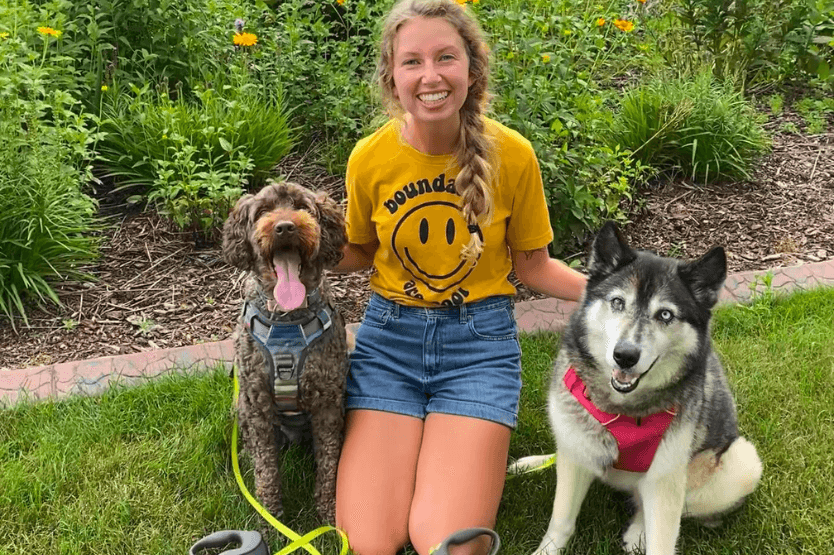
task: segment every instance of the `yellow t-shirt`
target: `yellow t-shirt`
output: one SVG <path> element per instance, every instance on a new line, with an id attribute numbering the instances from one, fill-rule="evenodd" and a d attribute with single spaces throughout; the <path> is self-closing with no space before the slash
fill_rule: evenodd
<path id="1" fill-rule="evenodd" d="M 494 138 L 498 154 L 497 182 L 494 194 L 494 217 L 489 225 L 481 225 L 485 248 L 477 261 L 465 262 L 460 256 L 461 249 L 471 238 L 459 206 L 460 198 L 453 186 L 459 169 L 453 155 L 432 156 L 419 152 L 401 138 L 399 122 L 391 120 L 374 133 L 358 142 L 349 159 L 346 180 L 348 241 L 363 245 L 378 240 L 380 244 L 374 258 L 375 273 L 371 276 L 371 289 L 389 300 L 412 306 L 438 306 L 468 303 L 494 295 L 514 295 L 515 289 L 507 278 L 512 268 L 510 248 L 517 251 L 533 250 L 548 245 L 553 239 L 538 162 L 531 144 L 518 133 L 486 117 L 486 132 Z"/>

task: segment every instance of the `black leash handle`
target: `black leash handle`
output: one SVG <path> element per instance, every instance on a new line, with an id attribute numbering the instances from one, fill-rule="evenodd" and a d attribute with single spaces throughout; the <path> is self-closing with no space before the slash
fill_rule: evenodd
<path id="1" fill-rule="evenodd" d="M 449 555 L 449 545 L 459 545 L 470 541 L 481 535 L 489 535 L 492 539 L 492 545 L 489 551 L 488 555 L 495 555 L 499 549 L 500 545 L 500 540 L 498 534 L 492 530 L 487 528 L 467 528 L 458 531 L 447 537 L 441 544 L 431 551 L 431 555 Z"/>
<path id="2" fill-rule="evenodd" d="M 189 555 L 197 555 L 199 552 L 207 549 L 225 547 L 233 543 L 240 544 L 240 547 L 220 553 L 219 555 L 269 555 L 268 549 L 259 532 L 255 531 L 224 530 L 212 534 L 203 538 L 194 544 L 189 551 Z"/>

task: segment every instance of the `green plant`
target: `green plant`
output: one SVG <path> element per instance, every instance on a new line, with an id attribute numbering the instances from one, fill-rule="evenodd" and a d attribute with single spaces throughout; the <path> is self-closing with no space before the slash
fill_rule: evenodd
<path id="1" fill-rule="evenodd" d="M 220 164 L 209 156 L 201 159 L 197 157 L 197 148 L 190 144 L 180 134 L 169 138 L 173 144 L 169 148 L 169 159 L 153 160 L 152 163 L 156 176 L 147 198 L 149 203 L 156 205 L 159 211 L 172 219 L 179 228 L 210 237 L 219 229 L 242 192 L 246 179 L 254 165 L 251 160 L 241 152 L 230 152 L 229 157 Z"/>
<path id="2" fill-rule="evenodd" d="M 89 130 L 94 124 L 92 118 L 78 110 L 79 102 L 66 92 L 55 88 L 62 71 L 53 67 L 53 48 L 57 49 L 57 41 L 45 32 L 40 40 L 45 42 L 35 51 L 28 42 L 31 31 L 20 27 L 21 34 L 0 38 L 0 311 L 14 323 L 14 316 L 19 314 L 27 324 L 27 301 L 61 304 L 51 285 L 56 279 L 89 279 L 83 267 L 97 256 L 97 239 L 91 234 L 99 225 L 96 221 L 96 202 L 82 192 L 91 176 L 90 161 L 95 142 L 102 136 Z"/>
<path id="3" fill-rule="evenodd" d="M 672 243 L 667 253 L 667 257 L 677 258 L 681 258 L 685 256 L 686 250 L 686 241 L 681 241 Z"/>
<path id="4" fill-rule="evenodd" d="M 709 72 L 703 72 L 691 79 L 667 79 L 662 76 L 652 78 L 623 94 L 619 110 L 610 127 L 609 144 L 630 150 L 635 158 L 662 171 L 680 172 L 695 181 L 704 183 L 725 179 L 747 178 L 753 161 L 768 148 L 768 140 L 753 109 L 747 101 L 728 84 L 717 83 Z"/>
<path id="5" fill-rule="evenodd" d="M 631 198 L 631 190 L 645 175 L 646 169 L 623 149 L 608 147 L 603 138 L 612 114 L 607 105 L 614 92 L 605 90 L 602 84 L 609 83 L 645 56 L 635 45 L 635 32 L 622 30 L 613 24 L 621 10 L 620 2 L 609 2 L 604 5 L 582 0 L 562 0 L 557 2 L 483 2 L 474 7 L 489 37 L 493 63 L 494 117 L 529 140 L 537 153 L 547 195 L 554 235 L 553 249 L 557 255 L 581 242 L 587 230 L 597 228 L 607 219 L 625 220 L 620 201 Z"/>
<path id="6" fill-rule="evenodd" d="M 768 99 L 768 103 L 770 111 L 772 115 L 777 116 L 781 114 L 783 109 L 784 103 L 784 97 L 780 94 L 772 94 Z"/>
<path id="7" fill-rule="evenodd" d="M 304 0 L 287 0 L 273 3 L 273 11 L 264 13 L 262 23 L 265 27 L 281 29 L 269 39 L 275 42 L 269 46 L 274 55 L 262 58 L 258 64 L 263 82 L 280 84 L 284 88 L 287 104 L 295 108 L 293 123 L 300 128 L 300 147 L 305 148 L 315 145 L 317 155 L 332 173 L 344 172 L 348 157 L 358 139 L 370 131 L 379 103 L 375 95 L 372 77 L 376 61 L 376 27 L 393 0 L 348 0 L 340 4 L 334 0 L 315 2 Z"/>
<path id="8" fill-rule="evenodd" d="M 772 286 L 774 273 L 770 271 L 762 275 L 755 275 L 753 279 L 748 285 L 751 295 L 750 302 L 744 306 L 746 309 L 756 311 L 768 311 L 772 309 L 777 298 Z"/>
<path id="9" fill-rule="evenodd" d="M 791 122 L 785 122 L 780 125 L 779 131 L 783 133 L 799 134 L 800 132 L 798 128 L 795 123 Z"/>
<path id="10" fill-rule="evenodd" d="M 805 74 L 815 76 L 825 81 L 829 80 L 833 49 L 831 44 L 834 27 L 834 3 L 830 0 L 676 0 L 673 11 L 684 26 L 686 34 L 712 65 L 717 78 L 738 77 L 742 84 L 770 79 L 780 81 Z"/>
<path id="11" fill-rule="evenodd" d="M 163 85 L 153 92 L 147 87 L 130 86 L 132 94 L 112 93 L 112 99 L 106 97 L 104 129 L 110 133 L 100 145 L 103 167 L 125 185 L 148 185 L 158 177 L 153 161 L 169 160 L 171 147 L 186 144 L 193 146 L 198 153 L 197 158 L 219 164 L 230 160 L 238 152 L 252 161 L 251 172 L 245 176 L 255 185 L 262 184 L 271 170 L 291 150 L 294 140 L 281 90 L 264 91 L 245 81 L 237 87 L 227 86 L 220 89 L 204 89 L 196 92 L 196 101 L 192 102 L 177 94 L 178 100 L 172 100 L 170 92 Z"/>
<path id="12" fill-rule="evenodd" d="M 834 99 L 830 98 L 817 99 L 817 98 L 806 97 L 796 102 L 795 107 L 806 123 L 806 129 L 809 134 L 817 134 L 824 133 L 827 129 L 828 125 L 827 118 L 834 113 Z"/>

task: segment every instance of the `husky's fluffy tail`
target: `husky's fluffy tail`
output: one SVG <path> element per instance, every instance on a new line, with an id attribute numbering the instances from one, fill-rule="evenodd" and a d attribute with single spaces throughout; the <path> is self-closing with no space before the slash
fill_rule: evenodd
<path id="1" fill-rule="evenodd" d="M 528 456 L 521 458 L 509 465 L 507 471 L 507 475 L 517 475 L 540 470 L 546 468 L 555 464 L 556 458 L 556 454 Z"/>
<path id="2" fill-rule="evenodd" d="M 723 514 L 738 508 L 755 489 L 760 480 L 763 470 L 762 463 L 753 444 L 744 438 L 739 436 L 721 457 L 719 462 L 704 479 L 693 482 L 694 468 L 690 465 L 689 473 L 690 487 L 697 486 L 686 493 L 685 516 L 706 517 Z"/>

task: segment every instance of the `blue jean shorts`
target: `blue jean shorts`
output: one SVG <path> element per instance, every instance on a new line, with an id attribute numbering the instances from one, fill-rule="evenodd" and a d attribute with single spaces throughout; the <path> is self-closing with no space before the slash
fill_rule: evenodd
<path id="1" fill-rule="evenodd" d="M 350 356 L 350 370 L 347 381 L 346 409 L 365 409 L 385 411 L 422 418 L 432 412 L 472 417 L 497 422 L 513 429 L 516 425 L 521 384 L 521 352 L 511 297 L 497 296 L 457 307 L 425 308 L 403 306 L 373 293 L 366 309 L 364 318 L 357 332 L 355 349 Z"/>

